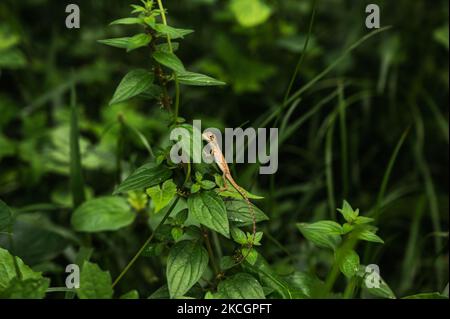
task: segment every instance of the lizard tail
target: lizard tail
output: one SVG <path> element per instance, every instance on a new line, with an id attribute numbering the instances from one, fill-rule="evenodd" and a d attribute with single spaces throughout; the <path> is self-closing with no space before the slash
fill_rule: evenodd
<path id="1" fill-rule="evenodd" d="M 252 204 L 249 199 L 244 190 L 235 183 L 234 184 L 236 185 L 233 185 L 239 192 L 248 205 L 249 210 L 252 220 L 252 238 L 251 243 L 248 248 L 248 250 L 245 256 L 243 256 L 240 262 L 241 262 L 246 259 L 249 255 L 253 247 L 253 245 L 256 239 L 256 216 Z"/>
<path id="2" fill-rule="evenodd" d="M 249 255 L 253 247 L 254 243 L 256 239 L 256 217 L 255 212 L 251 203 L 243 188 L 240 187 L 234 180 L 231 175 L 225 174 L 224 176 L 226 181 L 227 179 L 240 194 L 246 202 L 248 206 L 249 210 L 252 220 L 252 237 L 251 244 L 247 248 L 248 250 L 245 256 L 243 256 L 237 264 L 239 264 L 243 262 Z"/>
<path id="3" fill-rule="evenodd" d="M 250 244 L 248 248 L 248 250 L 245 256 L 242 256 L 241 262 L 247 259 L 253 247 L 254 243 L 256 239 L 256 218 L 254 210 L 252 205 L 249 199 L 245 195 L 245 198 L 244 198 L 247 203 L 252 220 L 252 239 Z"/>

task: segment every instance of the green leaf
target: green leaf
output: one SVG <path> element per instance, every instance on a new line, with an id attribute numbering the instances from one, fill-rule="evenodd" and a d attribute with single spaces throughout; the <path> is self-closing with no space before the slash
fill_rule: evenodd
<path id="1" fill-rule="evenodd" d="M 169 43 L 165 43 L 159 44 L 155 46 L 157 51 L 170 52 L 175 52 L 177 51 L 179 47 L 179 43 L 175 42 L 172 42 L 171 44 L 171 48 L 170 47 L 168 44 Z M 172 51 L 171 49 L 172 48 Z"/>
<path id="2" fill-rule="evenodd" d="M 137 290 L 132 290 L 126 293 L 121 296 L 120 295 L 120 299 L 139 299 L 139 294 Z"/>
<path id="3" fill-rule="evenodd" d="M 195 173 L 195 178 L 197 182 L 199 182 L 203 180 L 203 176 L 201 172 L 197 171 Z"/>
<path id="4" fill-rule="evenodd" d="M 188 205 L 189 211 L 198 222 L 211 229 L 218 232 L 228 238 L 230 238 L 229 229 L 229 223 L 224 202 L 214 191 L 206 191 L 190 196 L 188 199 Z"/>
<path id="5" fill-rule="evenodd" d="M 176 215 L 175 220 L 178 225 L 183 225 L 187 219 L 188 217 L 188 209 L 183 209 Z"/>
<path id="6" fill-rule="evenodd" d="M 375 220 L 372 218 L 363 216 L 360 216 L 356 217 L 356 218 L 354 222 L 356 224 L 365 224 L 373 222 Z"/>
<path id="7" fill-rule="evenodd" d="M 169 68 L 178 73 L 178 72 L 182 73 L 185 72 L 185 69 L 182 62 L 181 61 L 174 53 L 163 51 L 155 51 L 153 54 L 153 58 L 159 63 Z"/>
<path id="8" fill-rule="evenodd" d="M 196 193 L 200 191 L 201 189 L 201 185 L 197 183 L 196 183 L 192 185 L 190 190 L 192 194 L 193 193 Z"/>
<path id="9" fill-rule="evenodd" d="M 333 221 L 329 220 L 322 220 L 324 221 L 320 221 L 310 224 L 309 223 L 310 229 L 314 229 L 316 232 L 320 232 L 324 234 L 331 235 L 341 235 L 343 231 L 343 229 L 341 225 Z"/>
<path id="10" fill-rule="evenodd" d="M 160 99 L 163 94 L 163 90 L 161 86 L 153 84 L 151 84 L 148 89 L 141 93 L 139 96 L 140 97 L 144 99 L 150 99 L 148 100 L 155 99 Z"/>
<path id="11" fill-rule="evenodd" d="M 378 273 L 374 270 L 368 271 L 366 266 L 361 265 L 360 270 L 357 275 L 362 278 L 361 286 L 365 292 L 369 293 L 370 295 L 382 298 L 393 299 L 397 299 L 394 293 L 389 286 Z"/>
<path id="12" fill-rule="evenodd" d="M 231 11 L 232 11 L 240 25 L 244 27 L 253 27 L 263 23 L 270 17 L 272 11 L 270 7 L 266 5 L 264 1 L 260 0 L 232 0 L 230 4 Z"/>
<path id="13" fill-rule="evenodd" d="M 0 247 L 0 294 L 4 291 L 9 287 L 12 280 L 17 277 L 17 274 L 14 261 L 15 258 L 21 276 L 21 280 L 25 281 L 30 279 L 33 280 L 39 280 L 43 279 L 42 274 L 38 272 L 33 271 L 29 266 L 25 265 L 23 261 L 19 257 L 15 257 L 8 252 L 7 250 Z"/>
<path id="14" fill-rule="evenodd" d="M 129 17 L 127 18 L 123 18 L 115 20 L 114 21 L 109 24 L 111 25 L 127 25 L 138 24 L 142 24 L 143 20 L 140 18 L 133 17 Z"/>
<path id="15" fill-rule="evenodd" d="M 173 246 L 170 251 L 167 262 L 167 269 L 166 271 L 167 275 L 168 287 L 171 298 L 182 296 L 200 279 L 206 269 L 208 262 L 208 254 L 205 248 L 196 242 L 192 241 L 181 241 Z"/>
<path id="16" fill-rule="evenodd" d="M 111 299 L 113 296 L 112 282 L 110 274 L 108 271 L 102 271 L 98 265 L 90 262 L 86 261 L 83 266 L 81 271 L 80 278 L 80 288 L 75 291 L 80 299 Z"/>
<path id="17" fill-rule="evenodd" d="M 225 205 L 227 210 L 229 220 L 239 227 L 250 225 L 254 222 L 252 216 L 248 203 L 242 199 L 237 199 L 235 200 L 231 200 L 225 201 Z M 259 208 L 252 204 L 251 204 L 253 211 L 256 223 L 263 221 L 270 220 Z"/>
<path id="18" fill-rule="evenodd" d="M 264 291 L 261 285 L 254 277 L 249 274 L 245 273 L 238 273 L 227 279 L 219 283 L 218 288 L 218 292 L 220 296 L 226 299 L 265 299 Z"/>
<path id="19" fill-rule="evenodd" d="M 223 271 L 227 270 L 235 266 L 237 264 L 231 256 L 223 256 L 220 261 L 220 269 Z"/>
<path id="20" fill-rule="evenodd" d="M 134 14 L 135 13 L 142 13 L 146 11 L 145 7 L 144 7 L 137 5 L 131 4 L 131 6 L 133 9 L 132 13 Z"/>
<path id="21" fill-rule="evenodd" d="M 175 242 L 179 241 L 179 239 L 183 236 L 184 232 L 182 228 L 178 227 L 174 227 L 173 229 L 172 227 L 171 233 L 172 237 Z"/>
<path id="22" fill-rule="evenodd" d="M 156 21 L 155 16 L 151 15 L 153 16 L 148 16 L 143 19 L 143 22 L 147 25 L 153 29 L 154 29 L 156 25 Z"/>
<path id="23" fill-rule="evenodd" d="M 380 237 L 370 230 L 368 229 L 364 229 L 358 232 L 358 239 L 364 240 L 366 241 L 384 244 L 384 242 Z"/>
<path id="24" fill-rule="evenodd" d="M 358 216 L 358 210 L 354 211 L 353 209 L 348 202 L 344 200 L 342 209 L 337 209 L 343 216 L 346 221 L 350 223 L 354 222 Z"/>
<path id="25" fill-rule="evenodd" d="M 67 246 L 69 242 L 77 243 L 78 239 L 71 230 L 66 227 L 59 226 L 53 223 L 49 218 L 52 214 L 38 213 L 24 213 L 20 212 L 14 219 L 14 224 L 12 230 L 12 236 L 14 253 L 19 256 L 27 263 L 35 265 L 52 260 L 60 254 Z M 0 245 L 7 249 L 12 249 L 7 236 L 0 235 Z"/>
<path id="26" fill-rule="evenodd" d="M 247 237 L 245 233 L 240 229 L 236 227 L 232 227 L 231 230 L 231 236 L 235 242 L 241 244 L 241 245 L 245 245 L 248 241 L 247 242 Z"/>
<path id="27" fill-rule="evenodd" d="M 325 221 L 310 224 L 306 223 L 300 223 L 296 224 L 303 236 L 310 241 L 319 247 L 328 248 L 335 250 L 339 244 L 341 240 L 340 236 L 336 234 L 339 224 L 335 223 L 336 225 L 332 224 L 335 222 Z"/>
<path id="28" fill-rule="evenodd" d="M 110 105 L 116 104 L 125 101 L 138 95 L 144 92 L 150 88 L 154 79 L 154 75 L 146 70 L 142 69 L 136 69 L 126 74 L 119 84 L 114 94 L 112 99 L 109 104 Z"/>
<path id="29" fill-rule="evenodd" d="M 19 35 L 14 33 L 8 32 L 2 27 L 5 25 L 2 25 L 0 31 L 0 51 L 4 51 L 13 47 L 20 43 L 20 39 L 21 40 Z"/>
<path id="30" fill-rule="evenodd" d="M 260 281 L 263 285 L 271 288 L 275 290 L 280 297 L 284 299 L 293 299 L 295 291 L 293 291 L 287 282 L 283 279 L 274 271 L 272 269 L 264 258 L 263 259 L 259 254 L 257 260 L 254 265 L 246 264 L 248 263 L 242 265 L 244 269 L 250 272 L 254 275 L 257 275 Z"/>
<path id="31" fill-rule="evenodd" d="M 323 291 L 325 284 L 318 278 L 315 275 L 304 272 L 295 272 L 285 277 L 286 281 L 296 290 L 295 293 L 299 298 L 313 298 L 319 295 L 321 291 Z"/>
<path id="32" fill-rule="evenodd" d="M 204 180 L 200 182 L 199 182 L 201 186 L 201 188 L 205 189 L 206 190 L 210 190 L 216 187 L 216 186 L 215 182 L 213 182 L 209 180 Z"/>
<path id="33" fill-rule="evenodd" d="M 172 39 L 185 38 L 183 37 L 194 32 L 194 30 L 186 29 L 180 29 L 169 26 L 162 24 L 156 24 L 154 28 L 156 31 L 163 35 L 168 36 Z"/>
<path id="34" fill-rule="evenodd" d="M 15 69 L 23 68 L 27 65 L 27 61 L 25 56 L 20 50 L 16 49 L 8 49 L 10 50 L 3 51 L 1 52 L 0 57 L 0 68 Z"/>
<path id="35" fill-rule="evenodd" d="M 443 26 L 437 29 L 433 32 L 433 39 L 442 45 L 448 50 L 449 48 L 449 27 L 448 23 L 445 23 Z"/>
<path id="36" fill-rule="evenodd" d="M 114 194 L 117 194 L 135 190 L 142 190 L 162 183 L 170 178 L 172 174 L 172 171 L 164 165 L 159 165 L 155 163 L 147 163 L 137 169 L 120 184 L 114 192 Z"/>
<path id="37" fill-rule="evenodd" d="M 118 48 L 122 48 L 124 49 L 128 48 L 128 44 L 130 39 L 130 37 L 122 37 L 120 38 L 115 38 L 100 40 L 98 40 L 98 42 L 106 45 Z"/>
<path id="38" fill-rule="evenodd" d="M 0 232 L 5 231 L 6 231 L 11 227 L 12 223 L 12 212 L 10 208 L 0 199 Z"/>
<path id="39" fill-rule="evenodd" d="M 253 244 L 254 245 L 258 246 L 261 245 L 261 241 L 263 236 L 263 232 L 256 232 Z M 253 239 L 253 234 L 249 233 L 247 233 L 247 236 L 250 241 L 252 241 Z"/>
<path id="40" fill-rule="evenodd" d="M 346 223 L 342 225 L 342 234 L 344 235 L 352 231 L 355 227 L 353 224 Z"/>
<path id="41" fill-rule="evenodd" d="M 448 296 L 446 296 L 438 292 L 434 292 L 430 293 L 421 293 L 404 297 L 401 299 L 448 299 Z"/>
<path id="42" fill-rule="evenodd" d="M 226 85 L 226 83 L 218 80 L 206 75 L 187 71 L 177 71 L 177 78 L 180 84 L 195 86 L 217 86 Z"/>
<path id="43" fill-rule="evenodd" d="M 146 190 L 147 194 L 151 197 L 155 206 L 155 212 L 157 213 L 162 209 L 167 206 L 177 193 L 177 187 L 173 180 L 169 179 L 163 183 L 162 187 L 158 186 L 151 187 Z"/>
<path id="44" fill-rule="evenodd" d="M 165 243 L 152 243 L 148 244 L 142 253 L 141 256 L 146 257 L 151 257 L 160 256 L 163 252 L 165 248 Z"/>
<path id="45" fill-rule="evenodd" d="M 241 249 L 242 256 L 244 256 L 246 261 L 247 262 L 251 265 L 255 265 L 256 262 L 258 257 L 258 253 L 255 249 L 251 248 L 253 249 L 245 248 L 245 247 Z"/>
<path id="46" fill-rule="evenodd" d="M 113 231 L 129 225 L 133 222 L 136 216 L 134 212 L 131 211 L 130 207 L 127 203 L 126 199 L 119 197 L 110 196 L 108 197 L 100 197 L 85 202 L 80 207 L 76 209 L 72 216 L 71 222 L 75 230 L 85 232 Z"/>
<path id="47" fill-rule="evenodd" d="M 360 259 L 358 254 L 353 250 L 339 251 L 336 254 L 336 261 L 338 262 L 339 268 L 344 275 L 348 278 L 352 278 L 356 275 L 360 268 Z"/>
<path id="48" fill-rule="evenodd" d="M 148 201 L 148 197 L 144 192 L 140 191 L 130 191 L 129 193 L 128 191 L 128 196 L 127 201 L 132 207 L 134 209 L 138 212 L 142 211 L 147 207 Z"/>
<path id="49" fill-rule="evenodd" d="M 141 34 L 137 34 L 130 38 L 129 37 L 127 48 L 127 52 L 134 50 L 147 45 L 150 43 L 152 38 L 150 34 L 144 33 L 139 33 Z"/>
<path id="50" fill-rule="evenodd" d="M 49 287 L 50 281 L 48 278 L 30 279 L 23 280 L 16 277 L 11 280 L 7 289 L 0 291 L 0 298 L 5 299 L 41 299 L 45 297 L 46 291 Z"/>

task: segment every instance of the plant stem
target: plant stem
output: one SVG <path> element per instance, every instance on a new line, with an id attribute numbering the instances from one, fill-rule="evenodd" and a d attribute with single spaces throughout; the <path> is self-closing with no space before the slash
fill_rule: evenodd
<path id="1" fill-rule="evenodd" d="M 157 226 L 149 237 L 130 261 L 122 271 L 120 274 L 113 283 L 112 286 L 114 288 L 135 262 L 147 246 L 152 240 L 154 236 L 158 229 L 162 226 L 173 210 L 178 202 L 178 201 L 180 197 L 176 197 L 175 201 L 174 201 L 161 221 Z"/>
<path id="2" fill-rule="evenodd" d="M 204 238 L 211 263 L 212 266 L 216 275 L 219 273 L 219 269 L 216 262 L 209 237 L 208 232 L 205 228 L 202 227 L 203 235 Z"/>
<path id="3" fill-rule="evenodd" d="M 175 100 L 174 117 L 174 121 L 176 122 L 178 118 L 180 101 L 180 87 L 177 75 L 175 72 L 173 73 L 175 85 Z M 167 21 L 165 13 L 165 10 L 162 3 L 162 0 L 157 0 L 158 5 L 159 9 L 161 12 L 161 16 L 163 24 L 167 26 Z M 169 35 L 167 35 L 167 41 L 170 53 L 173 53 L 173 49 L 171 39 Z"/>
<path id="4" fill-rule="evenodd" d="M 294 72 L 292 76 L 284 97 L 283 104 L 284 105 L 286 105 L 286 103 L 290 95 L 294 83 L 304 59 L 312 31 L 312 29 L 314 22 L 316 10 L 316 0 L 313 0 L 312 11 L 311 17 L 310 20 L 308 32 L 303 48 L 302 53 L 299 59 Z"/>
<path id="5" fill-rule="evenodd" d="M 344 294 L 344 299 L 349 299 L 353 298 L 354 295 L 357 282 L 357 278 L 354 277 L 350 279 L 349 280 L 345 289 Z"/>
<path id="6" fill-rule="evenodd" d="M 46 291 L 46 293 L 59 292 L 75 292 L 75 289 L 68 288 L 64 287 L 51 287 L 53 288 L 48 288 Z"/>
<path id="7" fill-rule="evenodd" d="M 223 254 L 222 249 L 220 245 L 219 239 L 217 233 L 213 232 L 212 234 L 213 240 L 214 245 L 219 258 L 219 261 L 223 256 Z"/>
<path id="8" fill-rule="evenodd" d="M 13 232 L 12 225 L 10 225 L 9 228 L 8 239 L 9 237 L 10 250 L 13 257 L 13 262 L 16 274 L 19 279 L 22 279 L 22 274 L 19 267 L 15 253 L 14 242 L 13 236 Z"/>

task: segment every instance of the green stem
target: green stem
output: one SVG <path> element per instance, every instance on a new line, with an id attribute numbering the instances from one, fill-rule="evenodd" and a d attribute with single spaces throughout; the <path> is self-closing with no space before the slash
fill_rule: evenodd
<path id="1" fill-rule="evenodd" d="M 355 290 L 357 283 L 357 279 L 358 278 L 354 277 L 350 279 L 349 280 L 347 284 L 346 288 L 344 292 L 344 299 L 349 299 L 353 298 L 355 291 Z"/>
<path id="2" fill-rule="evenodd" d="M 294 83 L 300 70 L 300 68 L 303 62 L 309 42 L 311 33 L 312 33 L 312 27 L 313 27 L 316 10 L 316 0 L 314 0 L 313 3 L 311 18 L 310 20 L 308 32 L 303 48 L 302 53 L 297 64 L 294 72 L 292 76 L 287 90 L 284 97 L 283 104 L 284 105 L 286 105 L 286 103 L 290 95 Z"/>
<path id="3" fill-rule="evenodd" d="M 223 252 L 221 247 L 220 244 L 218 236 L 216 232 L 212 232 L 213 242 L 217 253 L 219 258 L 219 261 L 223 256 Z"/>
<path id="4" fill-rule="evenodd" d="M 203 235 L 207 249 L 211 263 L 212 266 L 216 275 L 219 273 L 219 268 L 217 265 L 209 237 L 208 232 L 205 228 L 202 227 L 203 233 Z"/>
<path id="5" fill-rule="evenodd" d="M 54 287 L 52 288 L 48 288 L 46 291 L 46 293 L 59 292 L 74 292 L 75 290 L 76 289 L 72 289 L 64 287 Z"/>
<path id="6" fill-rule="evenodd" d="M 112 286 L 114 288 L 122 278 L 136 261 L 150 242 L 151 242 L 155 234 L 158 230 L 164 223 L 171 213 L 177 204 L 180 197 L 177 197 L 170 207 L 165 215 L 161 221 L 157 226 L 149 237 L 130 261 L 122 271 L 120 274 L 113 283 Z"/>
<path id="7" fill-rule="evenodd" d="M 175 72 L 173 73 L 175 85 L 175 102 L 174 117 L 174 121 L 176 122 L 178 118 L 180 101 L 180 87 L 177 75 Z M 158 5 L 160 12 L 161 10 L 161 15 L 162 21 L 165 26 L 167 26 L 167 21 L 165 13 L 165 10 L 161 0 L 157 0 Z M 167 42 L 169 49 L 170 52 L 173 53 L 173 49 L 171 39 L 169 35 L 167 35 Z"/>
<path id="8" fill-rule="evenodd" d="M 183 186 L 187 184 L 186 183 L 189 181 L 191 174 L 191 164 L 188 160 L 187 165 L 187 171 L 185 179 L 183 183 Z"/>
<path id="9" fill-rule="evenodd" d="M 347 198 L 348 194 L 348 184 L 349 186 L 348 177 L 348 148 L 347 139 L 346 116 L 346 107 L 345 103 L 346 103 L 344 94 L 344 90 L 342 81 L 339 81 L 338 87 L 339 105 L 340 134 L 341 144 L 341 159 L 342 163 L 341 163 L 343 190 L 342 189 L 343 198 Z"/>
<path id="10" fill-rule="evenodd" d="M 15 253 L 14 243 L 13 234 L 13 230 L 11 225 L 9 226 L 9 230 L 8 239 L 9 237 L 10 250 L 13 258 L 13 262 L 16 274 L 18 278 L 18 279 L 22 279 L 22 274 L 19 267 Z"/>

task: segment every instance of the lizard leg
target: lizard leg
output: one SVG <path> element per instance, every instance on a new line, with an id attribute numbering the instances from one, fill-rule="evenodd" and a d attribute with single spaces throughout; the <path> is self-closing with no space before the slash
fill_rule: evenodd
<path id="1" fill-rule="evenodd" d="M 222 177 L 224 185 L 224 186 L 220 188 L 220 190 L 221 192 L 226 191 L 230 188 L 228 187 L 227 182 L 227 175 L 225 174 L 223 174 Z"/>
<path id="2" fill-rule="evenodd" d="M 206 149 L 203 149 L 203 155 L 204 159 L 208 162 L 211 162 L 212 163 L 214 159 L 214 155 L 212 150 L 207 151 Z"/>

